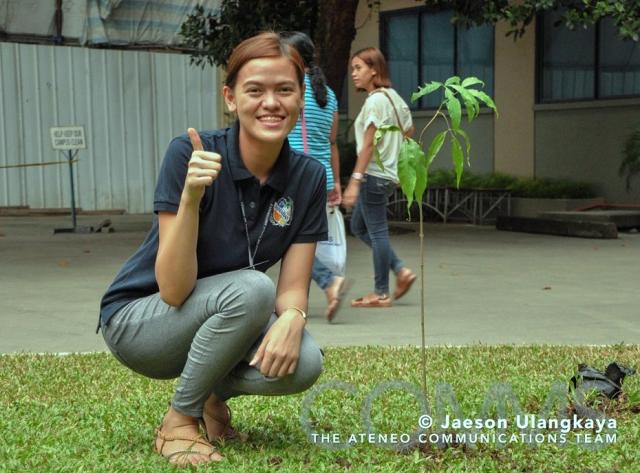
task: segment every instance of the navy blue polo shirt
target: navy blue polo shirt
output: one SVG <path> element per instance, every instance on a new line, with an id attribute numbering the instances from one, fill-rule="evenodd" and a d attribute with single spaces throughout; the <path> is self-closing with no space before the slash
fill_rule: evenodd
<path id="1" fill-rule="evenodd" d="M 240 156 L 238 140 L 239 123 L 231 128 L 199 132 L 205 150 L 219 153 L 222 157 L 222 168 L 218 177 L 211 186 L 207 187 L 201 202 L 197 246 L 198 279 L 248 267 L 249 263 L 247 238 L 241 210 L 240 195 L 242 196 L 251 243 L 252 255 L 261 232 L 265 229 L 254 260 L 255 269 L 264 272 L 280 260 L 291 244 L 327 240 L 325 169 L 322 164 L 310 157 L 291 149 L 286 140 L 265 184 L 261 185 L 258 179 L 247 170 Z M 152 227 L 141 246 L 126 262 L 103 297 L 101 304 L 100 320 L 103 325 L 121 308 L 133 300 L 159 292 L 155 274 L 155 263 L 159 242 L 158 211 L 177 212 L 184 185 L 189 160 L 193 149 L 187 134 L 174 138 L 170 144 L 163 161 L 154 196 L 154 215 Z"/>

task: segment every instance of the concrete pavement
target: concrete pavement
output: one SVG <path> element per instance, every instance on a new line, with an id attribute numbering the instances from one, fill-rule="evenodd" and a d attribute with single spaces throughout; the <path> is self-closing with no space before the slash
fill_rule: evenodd
<path id="1" fill-rule="evenodd" d="M 426 311 L 428 344 L 587 344 L 640 343 L 639 291 L 640 273 L 640 233 L 622 233 L 618 240 L 594 240 L 496 231 L 493 227 L 456 224 L 429 224 L 426 228 Z M 106 350 L 102 337 L 95 332 L 100 297 L 124 261 L 142 241 L 150 221 L 150 215 L 110 216 L 116 233 L 52 235 L 53 228 L 69 225 L 70 217 L 0 217 L 0 352 L 68 352 Z M 322 315 L 325 305 L 324 294 L 312 283 L 308 328 L 321 345 L 416 345 L 420 343 L 419 287 L 417 282 L 411 292 L 390 309 L 352 309 L 346 300 L 333 325 L 326 324 Z M 372 288 L 373 269 L 369 250 L 357 240 L 349 238 L 348 276 L 355 280 L 347 299 L 363 295 Z M 411 268 L 419 271 L 419 244 L 415 232 L 392 236 L 393 247 Z M 104 217 L 79 216 L 79 224 L 94 225 Z M 277 267 L 268 273 L 277 278 Z"/>

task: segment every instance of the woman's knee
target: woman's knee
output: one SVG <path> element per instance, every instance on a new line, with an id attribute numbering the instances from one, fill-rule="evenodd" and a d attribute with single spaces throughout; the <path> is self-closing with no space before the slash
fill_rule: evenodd
<path id="1" fill-rule="evenodd" d="M 275 307 L 276 291 L 275 285 L 269 276 L 261 272 L 253 270 L 244 270 L 239 272 L 238 284 L 247 292 L 249 296 L 255 303 L 258 307 L 264 307 L 268 309 L 268 313 L 270 316 Z"/>
<path id="2" fill-rule="evenodd" d="M 369 231 L 369 235 L 372 242 L 373 243 L 388 245 L 390 240 L 388 226 L 385 224 L 373 229 Z"/>
<path id="3" fill-rule="evenodd" d="M 293 375 L 294 392 L 302 392 L 308 389 L 315 383 L 322 373 L 323 369 L 323 356 L 321 350 L 314 342 L 310 341 L 311 342 L 303 344 L 295 373 Z"/>
<path id="4" fill-rule="evenodd" d="M 275 299 L 276 291 L 275 286 L 271 279 L 263 273 L 252 270 L 243 270 L 227 274 L 227 281 L 222 288 L 218 287 L 213 288 L 208 296 L 207 311 L 209 315 L 219 314 L 223 319 L 227 315 L 233 316 L 244 313 L 250 314 L 253 319 L 257 318 L 266 323 L 273 312 L 275 305 Z"/>

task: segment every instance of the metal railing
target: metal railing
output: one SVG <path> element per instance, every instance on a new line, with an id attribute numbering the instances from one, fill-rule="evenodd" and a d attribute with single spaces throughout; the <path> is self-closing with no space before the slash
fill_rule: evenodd
<path id="1" fill-rule="evenodd" d="M 511 215 L 511 194 L 509 190 L 503 189 L 465 188 L 460 189 L 449 187 L 431 187 L 425 192 L 422 203 L 425 220 L 438 220 L 444 223 L 452 221 L 460 221 L 475 224 L 483 224 L 494 223 L 498 215 Z M 418 203 L 414 202 L 409 212 L 407 210 L 407 202 L 399 187 L 390 198 L 387 208 L 387 212 L 389 220 L 396 220 L 405 221 L 409 219 L 413 221 L 418 221 Z"/>

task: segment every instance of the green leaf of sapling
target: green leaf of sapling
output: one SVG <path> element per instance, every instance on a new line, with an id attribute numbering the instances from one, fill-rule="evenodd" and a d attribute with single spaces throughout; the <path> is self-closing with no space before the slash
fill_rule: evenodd
<path id="1" fill-rule="evenodd" d="M 466 147 L 466 152 L 467 164 L 470 165 L 470 156 L 471 144 L 468 135 L 464 130 L 460 128 L 461 129 L 455 130 L 458 135 L 462 136 L 465 141 Z"/>
<path id="2" fill-rule="evenodd" d="M 451 127 L 454 131 L 458 129 L 460 125 L 461 117 L 461 106 L 459 100 L 455 96 L 453 92 L 449 88 L 445 88 L 445 92 L 446 106 L 450 116 L 451 120 Z"/>
<path id="3" fill-rule="evenodd" d="M 473 89 L 468 89 L 469 92 L 483 102 L 497 114 L 498 116 L 498 112 L 496 107 L 493 101 L 490 96 L 489 96 L 485 93 L 484 92 Z"/>
<path id="4" fill-rule="evenodd" d="M 479 111 L 479 105 L 478 101 L 468 90 L 463 87 L 455 85 L 450 86 L 455 89 L 459 93 L 462 98 L 466 108 L 467 112 L 468 122 L 470 122 L 478 115 Z"/>
<path id="5" fill-rule="evenodd" d="M 451 76 L 453 77 L 449 77 L 445 82 L 445 86 L 449 86 L 453 84 L 458 85 L 460 84 L 461 80 L 459 76 Z"/>
<path id="6" fill-rule="evenodd" d="M 433 81 L 426 84 L 418 89 L 418 91 L 414 92 L 411 97 L 411 102 L 415 102 L 422 97 L 431 93 L 437 90 L 444 85 L 440 82 Z"/>
<path id="7" fill-rule="evenodd" d="M 464 79 L 461 84 L 463 88 L 464 87 L 467 88 L 473 85 L 480 84 L 483 88 L 485 83 L 481 80 L 475 77 L 471 76 Z"/>
<path id="8" fill-rule="evenodd" d="M 407 209 L 409 210 L 413 202 L 414 191 L 416 186 L 416 155 L 414 147 L 414 143 L 419 147 L 411 138 L 403 140 L 398 158 L 398 177 L 400 181 L 400 185 L 403 193 L 407 201 Z"/>
<path id="9" fill-rule="evenodd" d="M 454 134 L 451 134 L 452 159 L 454 166 L 456 177 L 456 187 L 459 188 L 462 175 L 463 171 L 464 163 L 463 151 L 461 146 L 457 138 Z"/>
<path id="10" fill-rule="evenodd" d="M 417 202 L 422 203 L 423 199 L 424 192 L 426 191 L 428 184 L 428 176 L 429 164 L 427 160 L 426 155 L 420 147 L 421 146 L 417 145 L 418 149 L 418 153 L 416 165 L 416 180 L 415 193 Z"/>
<path id="11" fill-rule="evenodd" d="M 441 149 L 443 145 L 447 133 L 447 129 L 437 134 L 432 141 L 429 147 L 427 152 L 426 159 L 427 167 L 429 167 Z"/>
<path id="12" fill-rule="evenodd" d="M 401 132 L 401 130 L 398 126 L 394 125 L 383 125 L 376 129 L 374 136 L 373 144 L 374 148 L 374 158 L 377 164 L 383 172 L 385 170 L 383 162 L 382 162 L 379 150 L 377 146 L 387 132 Z"/>

